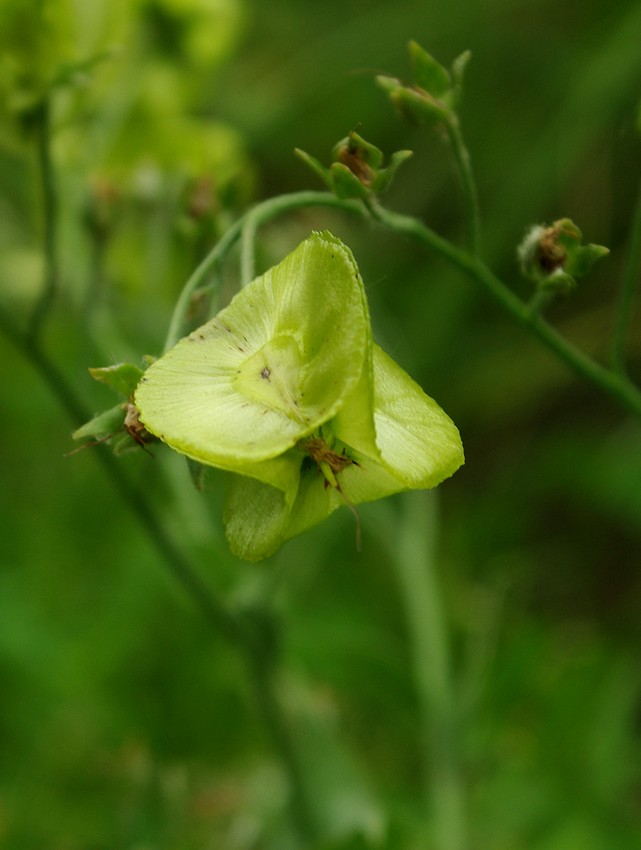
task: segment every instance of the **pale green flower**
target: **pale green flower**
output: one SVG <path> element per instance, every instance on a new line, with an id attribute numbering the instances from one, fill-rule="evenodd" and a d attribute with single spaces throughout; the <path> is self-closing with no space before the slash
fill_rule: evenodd
<path id="1" fill-rule="evenodd" d="M 459 434 L 451 420 L 394 361 L 372 342 L 370 321 L 363 284 L 351 251 L 330 233 L 313 234 L 279 264 L 248 285 L 215 318 L 183 340 L 148 368 L 135 391 L 135 403 L 145 429 L 195 461 L 235 473 L 225 508 L 226 533 L 233 552 L 246 560 L 258 560 L 272 554 L 285 540 L 320 522 L 341 504 L 354 505 L 408 489 L 432 487 L 455 472 L 464 460 Z"/>

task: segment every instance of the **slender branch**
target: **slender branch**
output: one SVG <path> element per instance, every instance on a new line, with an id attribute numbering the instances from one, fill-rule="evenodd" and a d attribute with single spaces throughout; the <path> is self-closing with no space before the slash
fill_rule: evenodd
<path id="1" fill-rule="evenodd" d="M 240 270 L 240 274 L 241 286 L 244 287 L 254 279 L 255 275 L 255 247 L 257 231 L 257 226 L 255 216 L 250 213 L 245 216 L 241 239 Z"/>
<path id="2" fill-rule="evenodd" d="M 626 355 L 633 315 L 634 298 L 638 284 L 641 265 L 641 185 L 640 183 L 631 230 L 628 256 L 623 276 L 613 340 L 612 359 L 613 368 L 620 374 L 626 374 Z"/>
<path id="3" fill-rule="evenodd" d="M 197 605 L 215 631 L 236 647 L 244 656 L 256 696 L 257 708 L 289 780 L 291 791 L 291 811 L 293 822 L 304 846 L 311 844 L 315 834 L 312 812 L 313 808 L 304 778 L 304 773 L 291 738 L 283 712 L 276 696 L 272 675 L 263 661 L 264 651 L 256 640 L 254 629 L 241 617 L 229 609 L 203 580 L 196 569 L 177 547 L 166 530 L 162 520 L 140 490 L 134 487 L 119 462 L 106 446 L 95 446 L 94 453 L 123 501 L 132 512 L 169 571 Z M 90 419 L 90 414 L 78 399 L 66 380 L 32 336 L 20 332 L 0 307 L 0 330 L 34 367 L 75 424 L 79 425 Z"/>
<path id="4" fill-rule="evenodd" d="M 301 762 L 282 708 L 278 699 L 274 682 L 272 665 L 265 662 L 260 652 L 256 652 L 247 656 L 250 667 L 250 678 L 253 684 L 256 701 L 267 731 L 279 754 L 289 780 L 291 799 L 290 805 L 294 826 L 305 848 L 315 843 L 318 831 L 314 815 L 314 809 L 311 795 L 308 790 L 304 767 Z"/>
<path id="5" fill-rule="evenodd" d="M 375 200 L 370 200 L 366 206 L 352 200 L 342 200 L 327 192 L 300 192 L 274 198 L 257 205 L 235 223 L 200 265 L 185 285 L 172 316 L 166 347 L 173 345 L 179 337 L 192 294 L 206 279 L 211 272 L 225 257 L 246 228 L 247 240 L 253 242 L 256 232 L 260 226 L 287 212 L 311 206 L 327 206 L 363 216 L 368 212 L 374 220 L 394 232 L 411 237 L 446 258 L 472 279 L 483 286 L 505 312 L 535 335 L 543 344 L 578 374 L 611 397 L 631 413 L 641 417 L 641 392 L 625 375 L 612 371 L 593 360 L 560 335 L 538 312 L 519 298 L 478 258 L 452 244 L 415 218 L 387 210 Z"/>
<path id="6" fill-rule="evenodd" d="M 161 519 L 140 491 L 130 482 L 121 465 L 110 450 L 104 446 L 96 446 L 94 453 L 121 497 L 136 517 L 165 564 L 197 603 L 215 629 L 233 643 L 242 644 L 243 636 L 236 618 L 201 579 L 196 571 L 170 538 Z M 90 412 L 85 409 L 63 376 L 33 338 L 18 332 L 4 312 L 0 309 L 0 329 L 11 342 L 15 345 L 38 372 L 74 423 L 78 426 L 92 418 Z"/>
<path id="7" fill-rule="evenodd" d="M 402 233 L 422 243 L 450 261 L 469 277 L 482 285 L 502 308 L 520 324 L 526 327 L 549 349 L 576 372 L 615 400 L 623 407 L 641 418 L 641 391 L 623 375 L 615 373 L 594 361 L 565 339 L 535 311 L 517 297 L 482 261 L 459 249 L 416 219 L 389 211 L 377 204 L 369 206 L 372 214 L 379 223 L 398 233 Z"/>
<path id="8" fill-rule="evenodd" d="M 173 346 L 182 335 L 186 316 L 194 292 L 205 284 L 212 272 L 218 269 L 242 233 L 244 228 L 248 228 L 247 240 L 253 240 L 255 232 L 260 226 L 277 217 L 293 210 L 316 206 L 334 207 L 363 217 L 367 214 L 364 208 L 359 202 L 342 200 L 328 192 L 305 191 L 281 196 L 262 202 L 251 209 L 232 226 L 201 263 L 186 283 L 177 301 L 171 320 L 165 344 L 165 350 Z M 253 269 L 253 262 L 246 261 L 244 272 L 249 273 L 249 264 Z M 253 271 L 249 280 L 253 278 Z"/>
<path id="9" fill-rule="evenodd" d="M 57 248 L 58 208 L 51 150 L 50 104 L 45 98 L 34 110 L 33 117 L 41 198 L 43 213 L 43 251 L 45 264 L 42 291 L 34 306 L 31 319 L 30 334 L 36 338 L 50 309 L 57 291 L 59 278 Z"/>
<path id="10" fill-rule="evenodd" d="M 470 158 L 469 152 L 464 142 L 457 116 L 453 113 L 447 124 L 447 133 L 454 155 L 462 186 L 464 198 L 464 205 L 466 213 L 468 251 L 474 256 L 478 256 L 480 249 L 480 215 L 477 190 Z"/>
<path id="11" fill-rule="evenodd" d="M 240 235 L 243 218 L 235 222 L 195 270 L 187 281 L 178 298 L 171 318 L 164 347 L 165 351 L 172 347 L 183 335 L 185 318 L 189 310 L 192 298 L 197 289 L 205 286 L 208 279 L 219 269 L 227 255 Z"/>
<path id="12" fill-rule="evenodd" d="M 417 492 L 403 495 L 404 511 L 399 531 L 394 537 L 398 540 L 393 560 L 403 601 L 410 642 L 416 687 L 422 717 L 426 790 L 434 824 L 435 850 L 462 850 L 466 847 L 465 832 L 464 794 L 459 773 L 456 740 L 457 712 L 453 696 L 450 652 L 442 592 L 439 586 L 437 557 L 438 535 L 438 499 L 436 493 Z"/>

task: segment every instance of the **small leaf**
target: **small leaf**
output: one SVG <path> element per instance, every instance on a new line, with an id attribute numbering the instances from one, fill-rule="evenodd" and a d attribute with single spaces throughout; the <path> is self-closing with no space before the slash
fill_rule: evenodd
<path id="1" fill-rule="evenodd" d="M 451 87 L 451 78 L 447 70 L 415 41 L 410 41 L 409 46 L 410 59 L 413 67 L 416 84 L 434 97 L 441 98 Z"/>
<path id="2" fill-rule="evenodd" d="M 97 439 L 101 439 L 119 432 L 123 427 L 125 414 L 122 403 L 98 414 L 92 419 L 73 432 L 72 437 L 75 440 L 83 440 L 91 438 Z"/>
<path id="3" fill-rule="evenodd" d="M 121 394 L 127 398 L 133 393 L 143 374 L 143 370 L 133 364 L 127 363 L 122 363 L 107 367 L 97 367 L 88 369 L 91 375 L 95 380 L 104 383 L 112 389 Z"/>
<path id="4" fill-rule="evenodd" d="M 326 185 L 328 189 L 333 190 L 332 181 L 328 169 L 321 164 L 320 161 L 306 152 L 298 148 L 296 148 L 294 152 L 297 157 L 311 168 L 314 172 Z"/>

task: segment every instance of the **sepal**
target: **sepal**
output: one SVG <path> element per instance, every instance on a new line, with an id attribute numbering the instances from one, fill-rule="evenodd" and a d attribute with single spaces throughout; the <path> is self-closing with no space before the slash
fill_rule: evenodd
<path id="1" fill-rule="evenodd" d="M 409 150 L 398 151 L 391 155 L 388 167 L 383 167 L 383 153 L 375 146 L 355 132 L 351 132 L 348 136 L 338 142 L 332 150 L 332 162 L 327 169 L 320 161 L 301 150 L 296 149 L 296 155 L 312 169 L 323 181 L 329 190 L 341 198 L 364 199 L 381 193 L 387 189 L 401 164 L 413 155 Z"/>
<path id="2" fill-rule="evenodd" d="M 537 290 L 559 295 L 566 294 L 575 288 L 577 279 L 587 275 L 597 261 L 609 253 L 609 249 L 603 246 L 592 244 L 582 244 L 582 233 L 576 224 L 567 217 L 556 221 L 551 226 L 537 225 L 530 228 L 517 250 L 518 257 L 522 273 L 537 286 Z"/>
<path id="3" fill-rule="evenodd" d="M 383 75 L 376 76 L 377 83 L 387 94 L 393 104 L 404 117 L 417 126 L 437 126 L 456 120 L 455 114 L 459 104 L 462 92 L 464 71 L 472 55 L 468 50 L 455 59 L 449 71 L 413 40 L 409 45 L 409 52 L 413 73 L 413 82 L 406 83 L 394 77 Z"/>

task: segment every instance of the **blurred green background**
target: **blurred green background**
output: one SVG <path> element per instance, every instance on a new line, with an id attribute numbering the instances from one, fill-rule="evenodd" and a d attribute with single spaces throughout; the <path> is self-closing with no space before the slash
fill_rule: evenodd
<path id="1" fill-rule="evenodd" d="M 569 215 L 590 240 L 612 249 L 570 299 L 554 306 L 550 319 L 571 339 L 597 357 L 606 356 L 639 172 L 639 139 L 635 125 L 641 91 L 641 6 L 637 0 L 426 2 L 250 0 L 3 0 L 0 11 L 2 105 L 0 119 L 0 304 L 12 327 L 25 327 L 42 282 L 44 217 L 32 107 L 53 84 L 50 117 L 58 211 L 59 291 L 42 332 L 42 348 L 90 413 L 115 403 L 106 388 L 92 382 L 86 368 L 160 353 L 173 303 L 188 275 L 212 244 L 252 201 L 319 185 L 292 152 L 298 146 L 326 162 L 332 145 L 354 128 L 386 152 L 410 147 L 416 154 L 401 171 L 385 202 L 458 241 L 463 231 L 457 179 L 441 139 L 403 124 L 373 82 L 378 71 L 408 77 L 407 42 L 413 37 L 445 64 L 471 49 L 461 120 L 479 184 L 485 259 L 525 297 L 514 251 L 528 225 Z M 451 267 L 400 238 L 327 211 L 306 211 L 275 222 L 260 235 L 260 268 L 279 260 L 314 228 L 329 228 L 350 245 L 362 270 L 378 340 L 449 413 L 462 431 L 467 465 L 426 504 L 426 524 L 439 500 L 434 546 L 451 654 L 457 783 L 464 800 L 465 850 L 634 850 L 641 845 L 641 427 L 557 362 Z M 287 824 L 287 782 L 258 714 L 247 670 L 235 649 L 210 630 L 98 463 L 98 447 L 66 458 L 75 424 L 41 373 L 3 333 L 0 393 L 0 846 L 9 850 L 241 850 L 301 848 Z M 402 498 L 361 508 L 363 552 L 355 553 L 353 517 L 343 510 L 260 566 L 240 564 L 225 549 L 218 495 L 203 501 L 192 487 L 183 460 L 159 448 L 118 461 L 160 513 L 167 532 L 220 594 L 242 609 L 267 600 L 278 624 L 279 690 L 319 812 L 319 847 L 341 850 L 443 848 L 431 832 L 438 819 L 423 790 L 416 653 L 393 563 L 405 548 Z M 641 337 L 636 323 L 629 368 L 639 376 Z M 226 277 L 227 297 L 237 281 L 233 262 Z M 439 775 L 434 748 L 427 772 Z"/>

